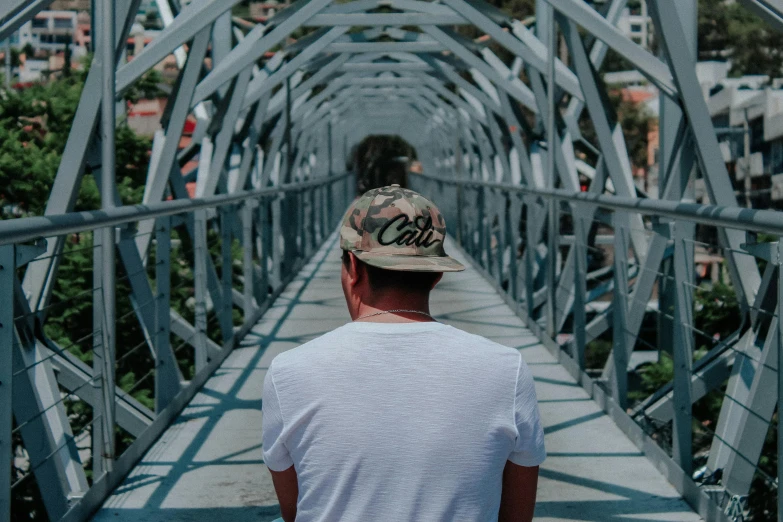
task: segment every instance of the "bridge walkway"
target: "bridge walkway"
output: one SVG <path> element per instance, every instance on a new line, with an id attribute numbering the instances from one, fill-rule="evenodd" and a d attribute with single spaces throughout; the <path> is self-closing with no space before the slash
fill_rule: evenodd
<path id="1" fill-rule="evenodd" d="M 93 519 L 98 521 L 135 522 L 208 520 L 263 521 L 275 519 L 279 513 L 271 480 L 264 466 L 260 439 L 262 384 L 265 372 L 274 356 L 318 336 L 349 321 L 339 282 L 340 260 L 334 238 L 323 247 L 272 306 L 241 345 L 226 360 L 170 428 L 158 440 Z M 700 520 L 650 462 L 570 376 L 474 268 L 459 274 L 448 274 L 434 292 L 432 309 L 439 320 L 521 350 L 535 377 L 549 455 L 541 471 L 536 521 L 695 521 Z M 452 253 L 470 268 L 470 262 L 452 245 Z"/>

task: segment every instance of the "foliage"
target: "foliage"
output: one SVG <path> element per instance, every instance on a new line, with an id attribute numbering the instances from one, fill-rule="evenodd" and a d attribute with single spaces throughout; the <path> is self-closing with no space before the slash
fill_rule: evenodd
<path id="1" fill-rule="evenodd" d="M 728 26 L 728 31 L 731 42 L 732 74 L 738 76 L 749 74 L 767 74 L 770 78 L 779 77 L 783 74 L 783 34 L 738 3 L 727 6 L 730 22 Z"/>
<path id="2" fill-rule="evenodd" d="M 699 59 L 706 60 L 720 58 L 722 53 L 731 47 L 731 40 L 727 29 L 731 22 L 725 0 L 699 0 L 698 9 L 698 41 Z"/>
<path id="3" fill-rule="evenodd" d="M 712 335 L 715 342 L 726 338 L 740 327 L 742 320 L 736 294 L 730 285 L 722 283 L 714 283 L 710 285 L 702 285 L 694 291 L 694 326 L 700 331 Z M 673 376 L 673 363 L 670 355 L 662 352 L 660 360 L 656 363 L 646 366 L 641 376 L 642 386 L 642 393 L 638 398 L 646 397 L 672 380 Z M 702 337 L 694 356 L 695 361 L 704 356 L 713 345 L 712 343 L 704 344 L 708 341 Z"/>
<path id="4" fill-rule="evenodd" d="M 599 369 L 603 368 L 611 352 L 612 346 L 611 340 L 603 339 L 596 339 L 586 345 L 585 352 L 585 366 L 589 369 Z"/>
<path id="5" fill-rule="evenodd" d="M 44 213 L 59 165 L 64 146 L 70 133 L 83 84 L 82 75 L 33 86 L 23 90 L 0 93 L 0 219 L 30 215 L 40 215 Z M 140 203 L 146 174 L 150 144 L 149 140 L 138 136 L 125 125 L 119 125 L 116 134 L 118 190 L 123 204 Z M 91 170 L 87 165 L 85 178 L 76 198 L 75 210 L 92 210 L 100 207 L 100 196 L 95 180 L 90 176 Z M 137 93 L 149 91 L 149 85 L 142 84 Z M 73 132 L 85 132 L 82 128 Z"/>
<path id="6" fill-rule="evenodd" d="M 132 103 L 136 103 L 141 99 L 153 99 L 167 96 L 165 91 L 161 89 L 161 85 L 165 83 L 161 74 L 157 70 L 152 69 L 136 81 L 124 94 L 124 99 Z"/>
<path id="7" fill-rule="evenodd" d="M 647 109 L 645 105 L 636 103 L 624 98 L 621 89 L 610 89 L 608 99 L 613 108 L 624 135 L 628 152 L 632 165 L 636 168 L 643 168 L 647 167 L 648 151 L 648 133 L 656 118 Z M 597 146 L 597 136 L 591 122 L 588 111 L 585 111 L 580 121 L 580 129 L 585 139 Z"/>
<path id="8" fill-rule="evenodd" d="M 783 76 L 783 34 L 738 2 L 730 2 L 726 0 L 699 0 L 699 19 L 698 26 L 700 59 L 730 59 L 732 63 L 731 74 L 737 76 L 752 74 L 768 75 L 772 78 Z"/>
<path id="9" fill-rule="evenodd" d="M 725 339 L 738 329 L 742 323 L 742 319 L 736 293 L 730 285 L 718 282 L 713 284 L 708 287 L 703 285 L 696 290 L 694 297 L 696 311 L 694 318 L 695 327 L 699 330 L 713 336 L 715 342 Z M 703 338 L 698 339 L 704 349 L 713 347 L 706 344 L 707 340 Z"/>

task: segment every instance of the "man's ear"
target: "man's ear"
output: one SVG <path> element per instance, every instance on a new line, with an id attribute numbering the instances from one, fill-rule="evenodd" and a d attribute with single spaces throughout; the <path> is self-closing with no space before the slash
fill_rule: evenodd
<path id="1" fill-rule="evenodd" d="M 363 277 L 366 277 L 360 262 L 353 252 L 347 252 L 348 260 L 347 269 L 349 282 L 351 286 L 357 285 Z"/>

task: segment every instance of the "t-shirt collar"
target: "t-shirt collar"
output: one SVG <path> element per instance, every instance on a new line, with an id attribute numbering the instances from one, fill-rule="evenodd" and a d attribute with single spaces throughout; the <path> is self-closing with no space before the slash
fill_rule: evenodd
<path id="1" fill-rule="evenodd" d="M 378 333 L 414 333 L 432 331 L 449 327 L 442 323 L 433 321 L 423 322 L 389 323 L 385 323 L 365 321 L 349 322 L 341 328 L 359 332 Z"/>

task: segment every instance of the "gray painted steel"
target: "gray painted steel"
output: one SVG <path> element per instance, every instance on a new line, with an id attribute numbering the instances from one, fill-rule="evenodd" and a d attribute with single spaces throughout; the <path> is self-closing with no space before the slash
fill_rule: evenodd
<path id="1" fill-rule="evenodd" d="M 0 470 L 10 470 L 12 463 L 12 380 L 13 371 L 10 364 L 5 363 L 0 368 Z M 16 250 L 12 245 L 0 246 L 0 295 L 13 295 L 14 289 L 14 278 Z M 14 341 L 13 317 L 13 307 L 3 307 L 0 317 L 0 360 L 9 361 L 12 357 L 12 345 Z M 11 472 L 4 472 L 0 477 L 0 519 L 4 522 L 10 521 L 11 513 Z"/>

